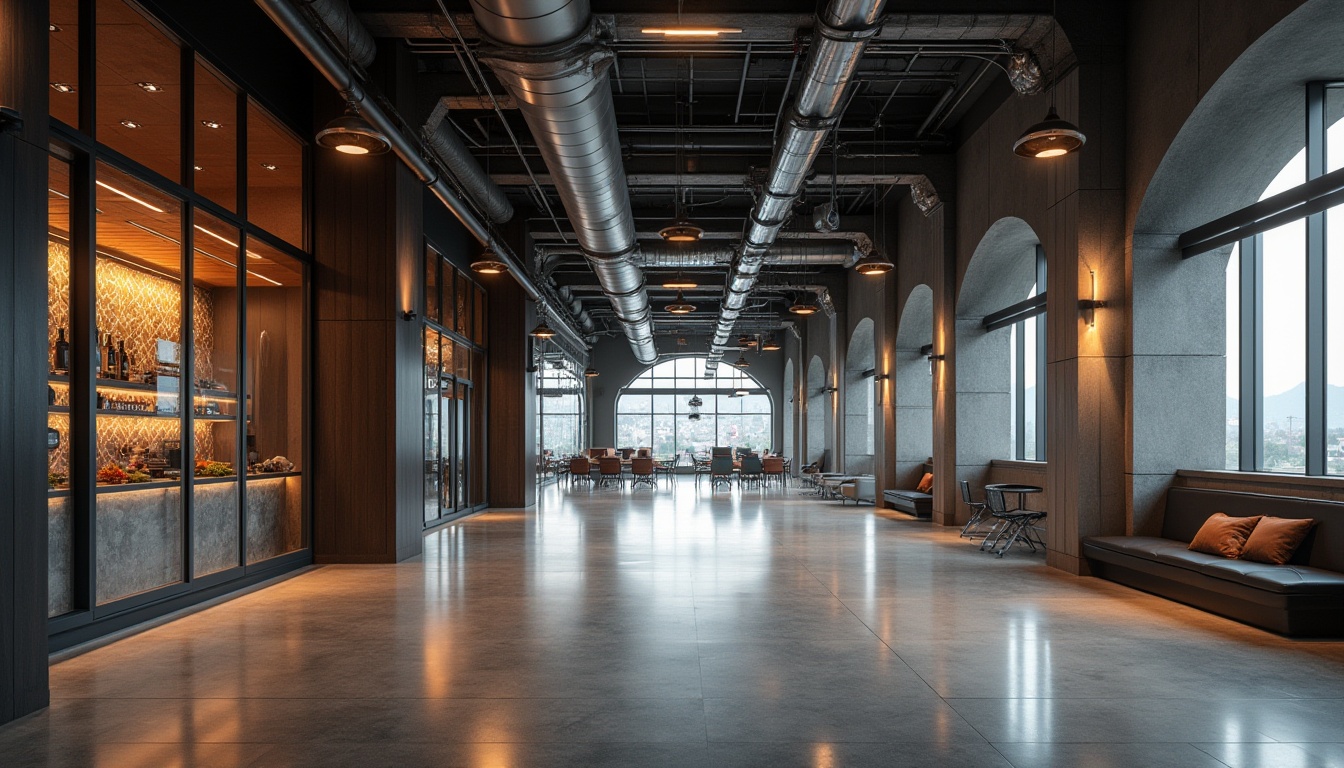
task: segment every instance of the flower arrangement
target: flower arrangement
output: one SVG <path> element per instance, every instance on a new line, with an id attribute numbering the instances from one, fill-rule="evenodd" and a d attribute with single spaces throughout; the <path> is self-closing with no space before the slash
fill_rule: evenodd
<path id="1" fill-rule="evenodd" d="M 98 470 L 96 477 L 98 483 L 118 485 L 127 483 L 129 479 L 128 475 L 121 467 L 114 463 L 109 463 Z"/>

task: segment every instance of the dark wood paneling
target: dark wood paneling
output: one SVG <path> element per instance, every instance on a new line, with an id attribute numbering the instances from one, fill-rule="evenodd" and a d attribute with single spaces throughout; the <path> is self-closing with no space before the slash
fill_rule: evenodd
<path id="1" fill-rule="evenodd" d="M 422 185 L 391 156 L 356 158 L 323 151 L 316 156 L 315 228 L 316 288 L 313 482 L 315 559 L 319 562 L 394 562 L 421 552 L 422 503 L 421 386 L 422 370 L 420 324 L 402 319 L 403 310 L 418 308 L 417 289 L 423 244 Z M 324 98 L 322 109 L 337 112 L 340 102 Z"/>
<path id="2" fill-rule="evenodd" d="M 488 428 L 489 477 L 488 484 L 490 506 L 494 508 L 521 508 L 535 504 L 535 394 L 534 375 L 527 371 L 529 361 L 527 332 L 532 314 L 532 304 L 514 281 L 496 280 L 489 287 L 489 306 L 490 348 L 488 358 L 489 423 Z"/>
<path id="3" fill-rule="evenodd" d="M 47 355 L 46 258 L 47 110 L 46 64 L 47 60 L 46 3 L 0 0 L 0 104 L 17 110 L 25 120 L 22 129 L 0 135 L 0 339 L 5 340 L 0 355 L 0 488 L 6 489 L 0 496 L 0 724 L 40 709 L 48 704 L 48 680 L 46 651 L 47 529 L 44 450 Z"/>

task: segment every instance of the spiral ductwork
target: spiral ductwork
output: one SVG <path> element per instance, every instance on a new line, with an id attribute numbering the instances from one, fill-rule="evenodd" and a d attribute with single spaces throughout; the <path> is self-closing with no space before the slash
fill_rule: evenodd
<path id="1" fill-rule="evenodd" d="M 588 0 L 470 0 L 485 41 L 478 53 L 514 98 L 539 148 L 581 247 L 641 363 L 652 364 L 657 358 L 649 301 L 642 272 L 632 259 L 637 244 L 608 74 L 614 53 L 596 41 Z"/>
<path id="2" fill-rule="evenodd" d="M 731 245 L 700 242 L 690 245 L 655 243 L 644 244 L 630 255 L 631 262 L 643 269 L 699 269 L 729 266 L 737 252 Z M 854 243 L 791 243 L 781 244 L 777 243 L 768 250 L 765 257 L 766 264 L 796 267 L 825 266 L 851 266 L 864 255 Z M 552 246 L 537 246 L 544 261 L 576 253 L 574 247 Z"/>
<path id="3" fill-rule="evenodd" d="M 746 226 L 744 242 L 735 258 L 716 325 L 707 367 L 715 367 L 733 336 L 734 327 L 767 260 L 766 255 L 786 221 L 807 174 L 837 118 L 845 90 L 852 78 L 868 41 L 878 32 L 885 0 L 832 0 L 818 15 L 815 35 L 802 78 L 799 94 L 790 108 L 777 140 L 770 173 Z"/>
<path id="4" fill-rule="evenodd" d="M 514 211 L 504 192 L 484 171 L 448 121 L 444 119 L 447 111 L 441 102 L 421 129 L 421 136 L 425 143 L 470 198 L 480 207 L 483 214 L 496 224 L 505 223 L 512 218 Z"/>
<path id="5" fill-rule="evenodd" d="M 318 18 L 327 29 L 332 40 L 351 61 L 365 68 L 372 64 L 376 54 L 376 41 L 360 21 L 345 0 L 300 0 L 303 4 Z"/>

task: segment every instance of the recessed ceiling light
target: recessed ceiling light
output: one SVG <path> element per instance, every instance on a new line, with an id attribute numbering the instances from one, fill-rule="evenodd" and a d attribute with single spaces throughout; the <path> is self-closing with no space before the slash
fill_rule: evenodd
<path id="1" fill-rule="evenodd" d="M 77 88 L 72 84 L 59 82 L 54 82 L 49 85 L 56 92 L 64 94 L 75 93 Z"/>
<path id="2" fill-rule="evenodd" d="M 61 32 L 63 28 L 53 23 L 49 23 L 49 32 L 54 33 Z"/>
<path id="3" fill-rule="evenodd" d="M 202 120 L 200 125 L 213 129 L 218 129 L 223 127 L 223 124 L 217 121 L 211 120 Z"/>
<path id="4" fill-rule="evenodd" d="M 260 163 L 261 167 L 269 171 L 274 171 L 278 169 L 278 168 L 275 164 L 262 162 L 264 163 Z"/>
<path id="5" fill-rule="evenodd" d="M 135 121 L 129 120 L 121 120 L 120 123 L 123 127 L 130 129 L 138 129 L 143 127 L 143 125 Z"/>
<path id="6" fill-rule="evenodd" d="M 163 87 L 155 83 L 146 81 L 136 82 L 136 85 L 146 92 L 153 93 L 158 93 L 164 91 Z"/>
<path id="7" fill-rule="evenodd" d="M 200 172 L 204 170 L 203 166 L 195 165 L 193 167 L 195 172 Z"/>

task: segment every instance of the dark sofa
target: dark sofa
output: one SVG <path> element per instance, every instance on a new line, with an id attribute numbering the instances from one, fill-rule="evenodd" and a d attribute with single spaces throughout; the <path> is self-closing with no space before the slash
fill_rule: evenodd
<path id="1" fill-rule="evenodd" d="M 883 495 L 884 502 L 892 508 L 914 516 L 921 519 L 931 519 L 933 495 L 913 490 L 896 490 L 884 490 Z M 923 472 L 931 473 L 933 468 L 931 463 L 926 462 L 923 466 Z"/>
<path id="2" fill-rule="evenodd" d="M 1082 550 L 1095 575 L 1288 636 L 1315 637 L 1344 637 L 1344 503 L 1260 494 L 1188 488 L 1169 489 L 1161 537 L 1094 537 L 1083 539 Z M 1186 547 L 1207 518 L 1217 511 L 1237 518 L 1260 514 L 1286 518 L 1313 518 L 1318 522 L 1289 563 L 1278 565 L 1231 559 L 1190 551 Z"/>

